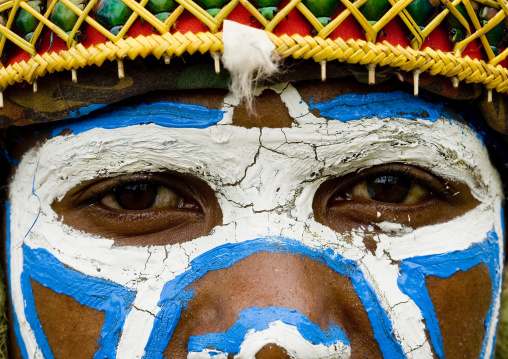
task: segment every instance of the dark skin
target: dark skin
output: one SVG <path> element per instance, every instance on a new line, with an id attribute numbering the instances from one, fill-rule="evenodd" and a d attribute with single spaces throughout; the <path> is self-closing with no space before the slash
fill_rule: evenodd
<path id="1" fill-rule="evenodd" d="M 316 261 L 286 253 L 259 252 L 240 261 L 228 268 L 209 272 L 192 285 L 196 294 L 189 302 L 188 310 L 183 312 L 170 342 L 164 352 L 165 358 L 187 358 L 187 343 L 190 336 L 226 331 L 236 322 L 238 313 L 247 308 L 276 306 L 297 310 L 324 329 L 333 323 L 344 329 L 350 339 L 353 359 L 382 357 L 367 314 L 349 279 Z M 315 219 L 339 233 L 346 233 L 352 229 L 385 221 L 407 224 L 407 213 L 415 213 L 410 225 L 415 228 L 448 221 L 467 212 L 479 204 L 465 184 L 439 178 L 421 168 L 400 163 L 378 166 L 360 174 L 353 174 L 325 181 L 314 196 L 313 207 Z M 214 192 L 202 179 L 175 173 L 162 173 L 160 182 L 176 191 L 179 196 L 179 207 L 131 211 L 129 206 L 139 202 L 139 197 L 132 197 L 132 188 L 121 184 L 114 196 L 105 201 L 89 201 L 87 191 L 97 192 L 107 184 L 108 179 L 100 179 L 81 184 L 67 194 L 62 201 L 53 203 L 53 208 L 67 225 L 86 232 L 115 239 L 115 245 L 136 245 L 145 246 L 184 242 L 205 235 L 222 222 L 222 214 Z M 443 335 L 446 358 L 477 358 L 481 352 L 485 319 L 491 300 L 491 283 L 487 266 L 479 265 L 465 272 L 459 272 L 446 279 L 429 276 L 427 283 Z M 104 313 L 79 305 L 73 298 L 58 294 L 32 281 L 37 313 L 55 358 L 92 358 L 104 319 Z M 232 122 L 237 126 L 279 128 L 290 127 L 293 121 L 277 94 L 266 90 L 256 101 L 257 116 L 250 118 L 242 106 L 236 112 Z M 414 183 L 405 181 L 397 193 L 376 191 L 377 201 L 357 196 L 355 187 L 365 185 L 375 189 L 374 181 L 378 173 L 407 174 L 435 185 L 450 187 L 450 196 L 438 196 L 426 187 L 408 202 L 397 202 L 399 197 L 407 198 Z M 366 93 L 372 91 L 372 87 L 355 84 L 351 86 L 344 81 L 329 81 L 324 84 L 305 84 L 296 86 L 306 102 L 310 98 L 326 100 L 345 93 Z M 161 93 L 151 99 L 201 104 L 211 108 L 220 108 L 225 92 Z M 255 357 L 259 359 L 289 358 L 284 349 L 274 345 L 267 345 Z M 124 177 L 119 183 L 141 183 L 149 173 Z M 377 87 L 375 91 L 390 91 L 397 88 L 389 84 Z M 13 358 L 20 358 L 15 341 L 11 340 Z M 111 199 L 124 204 L 119 209 L 110 207 Z M 366 238 L 367 249 L 375 251 L 375 243 Z M 381 218 L 376 217 L 381 208 L 383 214 Z M 344 200 L 353 194 L 354 201 Z M 154 189 L 143 189 L 145 195 Z"/>

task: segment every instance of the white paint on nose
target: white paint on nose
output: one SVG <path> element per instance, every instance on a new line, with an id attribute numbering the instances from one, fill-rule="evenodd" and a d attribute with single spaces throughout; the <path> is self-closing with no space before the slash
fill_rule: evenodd
<path id="1" fill-rule="evenodd" d="M 330 345 L 319 344 L 315 344 L 305 339 L 299 331 L 296 326 L 287 324 L 279 320 L 269 324 L 269 328 L 259 331 L 252 329 L 247 333 L 240 347 L 240 352 L 233 357 L 236 359 L 255 359 L 257 353 L 264 347 L 270 344 L 274 344 L 282 348 L 286 351 L 290 358 L 307 359 L 349 359 L 351 355 L 351 346 L 338 341 Z M 187 357 L 189 359 L 227 359 L 229 353 L 218 352 L 214 350 L 206 349 L 201 352 L 190 352 Z"/>

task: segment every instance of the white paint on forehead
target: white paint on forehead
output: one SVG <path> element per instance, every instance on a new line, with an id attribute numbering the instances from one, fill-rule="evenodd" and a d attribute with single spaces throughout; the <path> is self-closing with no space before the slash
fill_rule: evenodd
<path id="1" fill-rule="evenodd" d="M 178 129 L 161 127 L 153 124 L 108 130 L 98 128 L 76 135 L 58 136 L 27 152 L 20 162 L 10 189 L 11 217 L 11 276 L 14 304 L 20 323 L 21 331 L 31 357 L 38 357 L 37 345 L 24 315 L 24 308 L 19 279 L 22 269 L 22 242 L 34 248 L 45 248 L 66 265 L 80 272 L 134 288 L 138 291 L 133 308 L 128 316 L 118 349 L 118 358 L 142 357 L 158 307 L 159 293 L 165 283 L 187 270 L 192 259 L 222 244 L 240 242 L 268 235 L 278 235 L 295 239 L 312 248 L 328 247 L 347 258 L 357 261 L 379 297 L 393 324 L 395 334 L 409 358 L 426 358 L 432 356 L 419 308 L 397 288 L 398 267 L 390 262 L 418 255 L 442 253 L 466 248 L 482 240 L 493 226 L 501 239 L 500 203 L 502 198 L 501 182 L 481 142 L 467 126 L 444 119 L 434 122 L 399 118 L 367 119 L 345 123 L 314 117 L 293 86 L 274 87 L 294 117 L 300 116 L 295 127 L 279 129 L 247 129 L 230 125 L 235 98 L 226 98 L 224 108 L 230 109 L 221 123 L 206 129 Z M 112 241 L 75 230 L 59 222 L 50 205 L 83 181 L 117 174 L 167 170 L 193 174 L 207 181 L 217 194 L 223 214 L 223 225 L 216 227 L 210 235 L 180 244 L 149 247 L 114 247 Z M 364 229 L 341 235 L 313 220 L 312 199 L 319 185 L 328 177 L 339 176 L 379 164 L 392 162 L 411 163 L 430 170 L 437 175 L 466 183 L 480 203 L 478 207 L 462 216 L 446 223 L 400 232 L 387 231 L 376 237 L 379 249 L 373 254 L 367 251 L 363 242 Z M 25 237 L 38 215 L 37 223 Z M 32 196 L 32 183 L 38 197 Z"/>

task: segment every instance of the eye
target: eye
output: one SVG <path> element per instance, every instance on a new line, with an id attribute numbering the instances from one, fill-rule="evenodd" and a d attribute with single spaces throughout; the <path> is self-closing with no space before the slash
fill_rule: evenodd
<path id="1" fill-rule="evenodd" d="M 380 203 L 403 204 L 408 204 L 417 203 L 422 200 L 431 195 L 431 192 L 407 176 L 401 175 L 383 175 L 365 180 L 354 186 L 351 190 L 351 198 L 376 201 Z"/>
<path id="2" fill-rule="evenodd" d="M 52 207 L 67 225 L 86 232 L 113 239 L 117 245 L 160 245 L 183 242 L 208 234 L 212 228 L 222 222 L 222 215 L 213 190 L 203 181 L 192 176 L 166 173 L 139 173 L 122 175 L 110 178 L 93 180 L 78 186 L 72 190 L 59 202 L 54 202 Z"/>
<path id="3" fill-rule="evenodd" d="M 396 163 L 377 166 L 341 177 L 329 180 L 322 184 L 316 193 L 313 203 L 314 214 L 317 221 L 328 226 L 337 231 L 342 232 L 350 231 L 355 228 L 373 226 L 374 230 L 378 229 L 375 224 L 387 221 L 400 224 L 414 228 L 448 221 L 462 214 L 475 207 L 479 203 L 472 195 L 467 185 L 459 182 L 444 179 L 418 167 Z"/>
<path id="4" fill-rule="evenodd" d="M 128 211 L 140 211 L 153 209 L 170 208 L 180 209 L 185 208 L 191 209 L 197 207 L 194 203 L 187 201 L 177 192 L 170 188 L 150 183 L 134 183 L 119 186 L 114 188 L 111 193 L 103 198 L 100 203 L 109 208 Z"/>

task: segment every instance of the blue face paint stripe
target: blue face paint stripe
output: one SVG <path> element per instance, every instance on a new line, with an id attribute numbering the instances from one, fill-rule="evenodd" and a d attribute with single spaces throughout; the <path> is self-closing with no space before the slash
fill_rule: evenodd
<path id="1" fill-rule="evenodd" d="M 314 103 L 312 98 L 310 99 L 309 108 L 319 110 L 322 116 L 338 120 L 344 122 L 355 120 L 367 117 L 370 118 L 375 116 L 379 118 L 395 117 L 399 117 L 411 119 L 422 119 L 434 122 L 441 117 L 454 117 L 447 111 L 443 109 L 443 104 L 427 102 L 422 99 L 402 91 L 396 91 L 387 93 L 351 94 L 345 94 L 324 102 Z"/>
<path id="2" fill-rule="evenodd" d="M 6 237 L 7 259 L 7 273 L 8 279 L 9 291 L 12 295 L 12 290 L 11 263 L 11 210 L 10 203 L 6 202 Z M 21 334 L 17 314 L 11 299 L 11 305 L 13 313 L 13 324 L 16 340 L 19 347 L 22 355 L 24 359 L 29 359 L 25 344 L 23 340 Z"/>
<path id="3" fill-rule="evenodd" d="M 354 261 L 346 259 L 336 254 L 330 249 L 311 249 L 294 240 L 278 237 L 266 237 L 235 244 L 225 244 L 203 254 L 191 261 L 191 268 L 165 285 L 161 293 L 161 298 L 158 304 L 161 308 L 155 320 L 153 329 L 146 347 L 145 359 L 162 359 L 164 350 L 168 344 L 172 334 L 178 321 L 182 308 L 181 304 L 178 298 L 178 294 L 193 282 L 199 279 L 209 271 L 227 268 L 242 259 L 254 253 L 262 251 L 276 253 L 288 253 L 305 256 L 327 265 L 338 273 L 349 277 L 366 310 L 373 329 L 375 338 L 384 357 L 391 358 L 405 358 L 400 344 L 393 338 L 391 322 L 378 300 L 373 289 L 368 283 Z M 178 312 L 174 311 L 179 308 Z"/>
<path id="4" fill-rule="evenodd" d="M 502 233 L 504 236 L 505 234 L 505 228 L 504 217 L 505 219 L 504 214 L 504 208 L 505 207 L 501 206 L 501 211 L 500 215 L 501 219 Z M 504 257 L 504 252 L 503 255 Z"/>
<path id="5" fill-rule="evenodd" d="M 24 244 L 24 262 L 22 278 L 22 288 L 24 299 L 26 303 L 25 310 L 27 320 L 35 334 L 39 346 L 45 357 L 52 358 L 51 350 L 37 316 L 30 280 L 32 279 L 60 294 L 68 295 L 83 305 L 105 312 L 105 322 L 100 334 L 99 350 L 94 355 L 95 359 L 116 357 L 116 348 L 122 328 L 136 294 L 134 290 L 122 286 L 115 283 L 82 274 L 67 268 L 50 253 L 44 249 L 32 249 Z"/>
<path id="6" fill-rule="evenodd" d="M 71 130 L 75 135 L 95 128 L 113 129 L 142 124 L 154 123 L 161 126 L 175 128 L 206 128 L 215 124 L 223 118 L 224 111 L 214 109 L 210 109 L 204 106 L 164 101 L 147 104 L 141 104 L 136 106 L 110 107 L 95 112 L 92 118 L 85 119 L 70 123 L 56 126 L 52 131 L 52 136 L 56 136 L 65 130 Z"/>
<path id="7" fill-rule="evenodd" d="M 153 358 L 162 359 L 164 350 L 167 346 L 172 336 L 178 322 L 180 318 L 183 305 L 177 300 L 169 301 L 161 305 L 161 309 L 155 318 L 152 331 L 150 334 L 148 342 L 145 348 L 145 354 L 142 359 L 151 359 Z"/>
<path id="8" fill-rule="evenodd" d="M 91 113 L 107 106 L 107 104 L 93 104 L 86 106 L 78 109 L 69 111 L 71 115 L 63 118 L 65 119 L 77 118 L 85 116 Z"/>
<path id="9" fill-rule="evenodd" d="M 447 278 L 459 271 L 465 271 L 481 263 L 487 265 L 492 282 L 492 299 L 496 297 L 500 287 L 501 277 L 499 258 L 499 247 L 497 234 L 493 230 L 487 233 L 486 241 L 472 246 L 466 250 L 434 255 L 415 257 L 403 260 L 400 267 L 401 274 L 398 279 L 398 285 L 402 292 L 409 296 L 419 307 L 426 322 L 432 344 L 436 353 L 440 358 L 444 358 L 444 348 L 438 321 L 435 310 L 426 286 L 426 277 L 430 275 Z M 494 306 L 494 301 L 492 301 L 485 323 L 486 332 L 491 322 Z M 489 336 L 486 335 L 482 347 L 482 358 L 484 358 Z"/>
<path id="10" fill-rule="evenodd" d="M 304 339 L 316 345 L 321 344 L 329 346 L 340 342 L 350 347 L 349 340 L 344 332 L 338 327 L 332 324 L 325 333 L 317 324 L 310 321 L 306 316 L 295 310 L 291 310 L 286 308 L 274 307 L 262 308 L 254 307 L 243 310 L 238 314 L 239 320 L 228 330 L 224 333 L 213 333 L 190 337 L 188 347 L 188 352 L 201 352 L 206 349 L 211 349 L 225 353 L 238 353 L 240 350 L 240 346 L 248 332 L 253 329 L 258 332 L 269 328 L 269 324 L 279 320 L 286 324 L 295 326 Z"/>
<path id="11" fill-rule="evenodd" d="M 188 304 L 189 300 L 193 298 L 195 294 L 194 288 L 190 288 L 189 290 L 185 290 L 179 293 L 177 297 L 175 298 L 178 299 L 180 301 L 183 307 L 183 309 L 187 310 L 188 308 Z"/>

